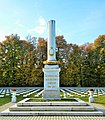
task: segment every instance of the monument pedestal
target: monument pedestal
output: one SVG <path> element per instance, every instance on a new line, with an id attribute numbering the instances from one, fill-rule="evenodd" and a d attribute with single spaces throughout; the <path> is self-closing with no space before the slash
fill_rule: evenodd
<path id="1" fill-rule="evenodd" d="M 60 96 L 60 90 L 44 90 L 43 95 L 43 99 L 44 99 L 47 100 L 45 99 L 52 100 L 57 100 L 61 99 Z"/>
<path id="2" fill-rule="evenodd" d="M 58 65 L 45 65 L 43 69 L 44 75 L 44 86 L 43 99 L 61 99 L 60 96 L 59 80 L 59 75 L 60 69 Z"/>

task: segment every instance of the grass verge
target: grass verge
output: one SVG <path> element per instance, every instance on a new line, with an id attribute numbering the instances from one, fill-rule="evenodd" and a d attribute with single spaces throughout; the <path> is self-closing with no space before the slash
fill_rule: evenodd
<path id="1" fill-rule="evenodd" d="M 100 104 L 104 106 L 105 106 L 105 95 L 101 95 L 103 96 L 99 96 L 96 98 L 94 98 L 94 102 L 98 104 Z M 5 96 L 4 98 L 0 98 L 0 106 L 1 106 L 7 103 L 11 102 L 11 96 Z M 83 97 L 75 95 L 74 98 L 79 98 L 84 101 L 87 102 L 88 102 L 89 97 L 87 94 L 86 97 Z M 24 99 L 23 96 L 24 95 L 21 95 L 17 97 L 17 102 L 18 102 Z M 34 98 L 34 95 L 36 94 L 33 94 L 28 97 L 33 98 Z M 63 100 L 64 102 L 66 101 L 64 100 Z M 69 98 L 71 97 L 66 97 Z M 40 100 L 39 102 L 41 102 Z"/>

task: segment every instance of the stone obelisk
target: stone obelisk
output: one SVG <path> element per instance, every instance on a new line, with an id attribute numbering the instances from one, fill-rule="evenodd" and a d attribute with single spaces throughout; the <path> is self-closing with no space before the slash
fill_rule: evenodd
<path id="1" fill-rule="evenodd" d="M 44 86 L 43 99 L 60 99 L 60 94 L 59 79 L 59 74 L 60 70 L 59 65 L 59 61 L 56 60 L 56 47 L 55 32 L 55 22 L 54 20 L 50 20 L 49 22 L 48 20 L 48 33 L 47 48 L 47 60 L 43 62 L 44 66 L 43 70 L 44 74 Z"/>

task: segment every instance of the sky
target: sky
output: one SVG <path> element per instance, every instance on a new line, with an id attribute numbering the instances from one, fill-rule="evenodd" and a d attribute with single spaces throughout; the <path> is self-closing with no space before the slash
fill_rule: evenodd
<path id="1" fill-rule="evenodd" d="M 0 0 L 0 42 L 4 41 L 6 35 L 15 34 L 17 33 L 20 37 L 20 39 L 26 39 L 26 36 L 29 35 L 36 37 L 42 37 L 47 38 L 47 31 L 48 33 L 47 25 L 49 20 L 55 20 L 56 22 L 56 35 L 63 35 L 67 42 L 67 43 L 71 43 L 79 45 L 82 45 L 88 42 L 93 43 L 96 38 L 100 35 L 105 34 L 105 0 Z"/>

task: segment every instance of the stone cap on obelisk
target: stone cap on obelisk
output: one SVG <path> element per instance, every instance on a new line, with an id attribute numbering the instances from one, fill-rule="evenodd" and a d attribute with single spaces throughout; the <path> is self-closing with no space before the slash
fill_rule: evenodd
<path id="1" fill-rule="evenodd" d="M 42 63 L 46 64 L 59 64 L 59 61 L 56 61 L 56 46 L 55 33 L 55 20 L 51 20 L 49 21 L 48 22 L 48 34 L 47 47 L 47 60 Z"/>

